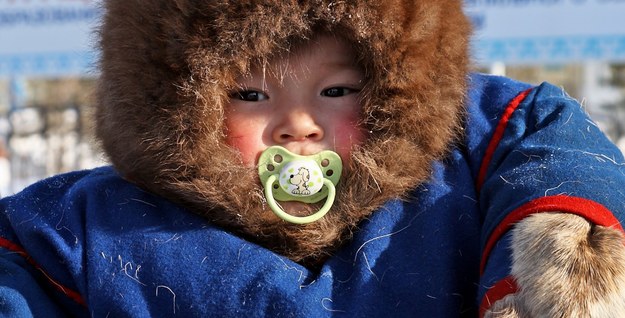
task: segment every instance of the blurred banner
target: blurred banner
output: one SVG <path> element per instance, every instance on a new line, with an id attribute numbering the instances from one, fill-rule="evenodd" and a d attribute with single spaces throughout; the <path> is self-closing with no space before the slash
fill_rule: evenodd
<path id="1" fill-rule="evenodd" d="M 465 8 L 475 25 L 476 35 L 473 41 L 473 54 L 478 64 L 485 65 L 500 62 L 508 64 L 538 64 L 575 62 L 591 60 L 614 61 L 625 61 L 625 0 L 465 0 Z"/>
<path id="2" fill-rule="evenodd" d="M 0 0 L 0 77 L 21 76 L 57 76 L 87 74 L 92 73 L 95 59 L 93 29 L 98 20 L 99 10 L 94 0 Z"/>
<path id="3" fill-rule="evenodd" d="M 474 22 L 476 33 L 473 42 L 473 54 L 477 63 L 483 65 L 495 63 L 522 64 L 568 63 L 588 60 L 625 61 L 625 23 L 621 22 L 625 14 L 625 0 L 464 0 L 466 11 Z M 95 58 L 93 29 L 99 17 L 99 11 L 95 0 L 0 0 L 0 77 L 15 76 L 51 76 L 88 74 L 93 72 Z"/>

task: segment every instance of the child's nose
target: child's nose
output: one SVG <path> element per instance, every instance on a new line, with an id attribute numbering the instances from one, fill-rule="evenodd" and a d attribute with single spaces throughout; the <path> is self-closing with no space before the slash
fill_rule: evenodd
<path id="1" fill-rule="evenodd" d="M 308 112 L 299 110 L 292 110 L 285 115 L 274 130 L 272 136 L 275 142 L 280 143 L 295 141 L 319 141 L 323 139 L 324 135 L 323 129 L 316 121 L 312 114 Z"/>

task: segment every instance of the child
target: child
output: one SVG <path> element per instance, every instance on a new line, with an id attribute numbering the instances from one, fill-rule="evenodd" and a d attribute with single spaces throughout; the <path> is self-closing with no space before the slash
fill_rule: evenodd
<path id="1" fill-rule="evenodd" d="M 615 317 L 625 313 L 625 249 L 620 221 L 625 215 L 625 166 L 623 157 L 587 117 L 576 102 L 548 83 L 535 87 L 503 78 L 468 73 L 469 25 L 458 0 L 384 1 L 278 1 L 108 0 L 101 30 L 101 78 L 97 98 L 97 134 L 113 166 L 61 175 L 40 182 L 0 202 L 0 246 L 4 249 L 0 263 L 0 309 L 10 317 L 43 316 L 146 317 L 150 316 L 245 317 L 393 316 L 398 317 Z"/>

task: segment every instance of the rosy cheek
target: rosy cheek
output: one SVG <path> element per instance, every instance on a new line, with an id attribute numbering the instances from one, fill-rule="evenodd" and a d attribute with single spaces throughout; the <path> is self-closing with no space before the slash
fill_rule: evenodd
<path id="1" fill-rule="evenodd" d="M 365 134 L 363 130 L 359 128 L 354 124 L 349 123 L 351 124 L 339 125 L 335 132 L 335 148 L 343 160 L 348 160 L 350 156 L 350 152 L 353 146 L 361 144 L 365 139 Z"/>
<path id="2" fill-rule="evenodd" d="M 244 136 L 228 136 L 226 139 L 226 143 L 239 151 L 241 155 L 244 164 L 248 166 L 254 166 L 256 162 L 258 155 L 257 143 L 255 139 Z"/>

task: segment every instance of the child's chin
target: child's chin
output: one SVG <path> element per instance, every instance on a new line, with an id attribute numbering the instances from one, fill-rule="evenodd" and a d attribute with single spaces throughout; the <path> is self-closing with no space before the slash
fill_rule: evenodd
<path id="1" fill-rule="evenodd" d="M 318 210 L 318 206 L 314 204 L 310 204 L 294 201 L 281 201 L 279 203 L 283 210 L 287 213 L 294 216 L 301 217 L 310 215 L 314 213 L 316 207 Z"/>

